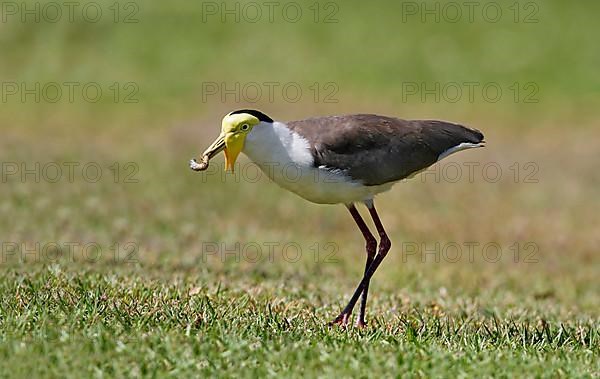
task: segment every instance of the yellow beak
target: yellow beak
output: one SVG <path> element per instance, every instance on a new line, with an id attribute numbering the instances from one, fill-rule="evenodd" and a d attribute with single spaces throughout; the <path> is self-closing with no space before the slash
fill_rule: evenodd
<path id="1" fill-rule="evenodd" d="M 210 159 L 222 151 L 224 151 L 226 163 L 225 170 L 226 171 L 230 169 L 233 173 L 235 163 L 245 144 L 245 135 L 232 132 L 222 132 L 218 138 L 202 154 Z"/>
<path id="2" fill-rule="evenodd" d="M 220 152 L 224 150 L 225 148 L 224 134 L 222 132 L 221 135 L 204 151 L 203 156 L 204 157 L 205 156 L 209 158 L 207 159 L 211 159 L 215 156 Z"/>

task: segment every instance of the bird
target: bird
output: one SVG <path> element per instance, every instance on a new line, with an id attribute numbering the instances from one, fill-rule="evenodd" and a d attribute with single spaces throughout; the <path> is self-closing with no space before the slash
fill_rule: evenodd
<path id="1" fill-rule="evenodd" d="M 283 188 L 311 202 L 319 204 L 343 204 L 348 210 L 365 239 L 366 261 L 363 276 L 348 303 L 330 324 L 344 327 L 350 323 L 353 311 L 360 297 L 361 302 L 355 326 L 366 327 L 366 309 L 370 280 L 391 248 L 391 241 L 375 208 L 374 197 L 383 192 L 390 190 L 394 184 L 413 176 L 446 157 L 459 151 L 485 146 L 484 136 L 479 130 L 450 122 L 434 120 L 409 120 L 373 114 L 357 114 L 315 117 L 289 122 L 276 121 L 262 112 L 254 109 L 241 109 L 229 113 L 222 119 L 220 136 L 204 151 L 200 163 L 195 159 L 189 160 L 191 170 L 200 171 L 207 169 L 210 159 L 223 151 L 225 156 L 225 170 L 233 170 L 238 156 L 242 152 L 274 182 Z M 379 243 L 356 208 L 361 203 L 365 205 L 376 229 L 379 239 Z"/>

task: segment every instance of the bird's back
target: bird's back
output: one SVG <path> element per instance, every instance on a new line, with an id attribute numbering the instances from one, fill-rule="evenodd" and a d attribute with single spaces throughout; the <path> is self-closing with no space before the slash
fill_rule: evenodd
<path id="1" fill-rule="evenodd" d="M 449 122 L 430 120 L 407 120 L 370 114 L 320 117 L 288 122 L 288 127 L 308 140 L 311 146 L 315 166 L 343 171 L 353 179 L 360 181 L 366 185 L 379 185 L 403 179 L 426 168 L 445 156 L 449 152 L 465 148 L 482 146 L 483 134 L 477 130 Z"/>

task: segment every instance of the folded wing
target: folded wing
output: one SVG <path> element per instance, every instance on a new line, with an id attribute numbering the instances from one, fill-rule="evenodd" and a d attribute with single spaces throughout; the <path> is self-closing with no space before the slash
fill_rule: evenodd
<path id="1" fill-rule="evenodd" d="M 311 146 L 315 166 L 333 170 L 341 170 L 355 180 L 361 181 L 364 185 L 378 185 L 403 179 L 426 168 L 449 154 L 468 148 L 483 146 L 484 135 L 477 130 L 449 122 L 430 120 L 406 120 L 370 114 L 322 117 L 287 123 L 290 128 L 307 139 Z"/>

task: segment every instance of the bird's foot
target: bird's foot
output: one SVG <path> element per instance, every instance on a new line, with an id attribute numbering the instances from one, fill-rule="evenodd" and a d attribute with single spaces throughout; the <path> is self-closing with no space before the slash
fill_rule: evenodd
<path id="1" fill-rule="evenodd" d="M 346 327 L 349 323 L 351 314 L 347 313 L 340 313 L 334 320 L 329 323 L 330 326 L 338 325 L 344 327 Z"/>
<path id="2" fill-rule="evenodd" d="M 367 327 L 367 323 L 363 318 L 359 317 L 356 322 L 355 325 L 357 328 L 364 329 Z"/>

